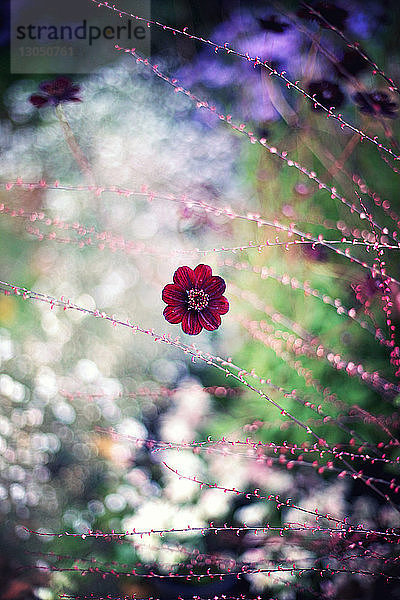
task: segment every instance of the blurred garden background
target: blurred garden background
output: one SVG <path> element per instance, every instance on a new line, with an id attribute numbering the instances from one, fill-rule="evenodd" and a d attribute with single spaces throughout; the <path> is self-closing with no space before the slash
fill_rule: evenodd
<path id="1" fill-rule="evenodd" d="M 284 600 L 400 598 L 399 538 L 399 406 L 400 390 L 399 147 L 400 13 L 398 2 L 298 2 L 151 0 L 151 56 L 121 52 L 110 42 L 109 64 L 88 74 L 16 74 L 9 71 L 9 6 L 2 4 L 0 97 L 0 280 L 0 600 L 51 600 L 60 598 L 276 598 Z M 179 267 L 203 264 L 225 280 L 229 309 L 218 328 L 192 336 L 165 319 L 162 293 Z M 59 78 L 57 87 L 42 84 Z"/>

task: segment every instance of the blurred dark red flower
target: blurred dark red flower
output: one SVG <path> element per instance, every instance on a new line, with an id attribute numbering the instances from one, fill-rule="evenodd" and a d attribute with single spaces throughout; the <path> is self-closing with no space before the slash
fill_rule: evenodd
<path id="1" fill-rule="evenodd" d="M 309 259 L 315 261 L 321 262 L 325 262 L 328 258 L 328 252 L 327 247 L 321 244 L 305 244 L 301 246 L 304 255 Z"/>
<path id="2" fill-rule="evenodd" d="M 367 61 L 354 49 L 347 49 L 344 53 L 341 59 L 336 66 L 336 70 L 339 77 L 357 76 L 357 75 L 368 67 Z"/>
<path id="3" fill-rule="evenodd" d="M 47 105 L 51 105 L 55 106 L 63 102 L 79 102 L 82 100 L 76 96 L 80 92 L 80 88 L 78 85 L 74 85 L 70 79 L 66 77 L 59 77 L 51 81 L 44 81 L 39 84 L 39 89 L 42 94 L 32 94 L 29 100 L 35 107 L 40 108 Z"/>
<path id="4" fill-rule="evenodd" d="M 359 92 L 354 95 L 354 100 L 357 104 L 361 112 L 372 115 L 390 118 L 397 118 L 397 111 L 399 107 L 396 103 L 392 101 L 387 93 L 380 91 L 374 91 L 370 93 L 363 93 Z"/>
<path id="5" fill-rule="evenodd" d="M 351 286 L 356 296 L 356 299 L 362 304 L 366 304 L 368 307 L 375 295 L 379 294 L 383 294 L 385 290 L 385 284 L 379 276 L 374 276 L 370 273 L 367 273 L 366 277 L 362 280 L 355 284 L 352 284 Z"/>
<path id="6" fill-rule="evenodd" d="M 318 81 L 312 81 L 309 85 L 308 90 L 310 95 L 314 97 L 318 102 L 327 108 L 333 107 L 338 108 L 343 104 L 344 99 L 344 95 L 339 86 L 332 82 L 325 80 Z M 313 107 L 316 110 L 323 110 L 318 105 Z"/>
<path id="7" fill-rule="evenodd" d="M 49 586 L 49 578 L 47 573 L 40 572 L 31 565 L 24 563 L 20 563 L 18 559 L 14 559 L 10 556 L 6 556 L 6 552 L 4 550 L 2 555 L 0 555 L 0 600 L 39 600 L 39 596 L 35 592 L 39 587 L 44 588 Z"/>
<path id="8" fill-rule="evenodd" d="M 330 29 L 326 22 L 340 30 L 344 29 L 348 13 L 345 9 L 341 8 L 330 2 L 321 1 L 311 7 L 322 16 L 320 17 L 317 15 L 309 8 L 305 6 L 298 10 L 297 15 L 302 18 L 315 21 L 321 26 Z"/>
<path id="9" fill-rule="evenodd" d="M 286 29 L 290 27 L 288 23 L 278 20 L 276 15 L 272 15 L 267 19 L 259 18 L 257 20 L 261 28 L 265 31 L 276 33 L 284 33 Z"/>
<path id="10" fill-rule="evenodd" d="M 169 323 L 175 324 L 182 323 L 182 329 L 186 334 L 193 335 L 199 334 L 203 328 L 209 331 L 217 329 L 221 324 L 221 316 L 229 311 L 229 302 L 223 295 L 226 288 L 225 280 L 218 276 L 213 276 L 211 266 L 200 264 L 193 270 L 187 266 L 181 266 L 175 272 L 173 278 L 174 283 L 166 285 L 162 292 L 162 299 L 167 305 L 162 314 Z"/>

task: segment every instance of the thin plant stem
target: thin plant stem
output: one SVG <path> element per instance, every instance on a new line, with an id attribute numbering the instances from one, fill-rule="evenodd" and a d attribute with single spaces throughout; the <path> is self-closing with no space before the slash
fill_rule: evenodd
<path id="1" fill-rule="evenodd" d="M 55 112 L 63 131 L 66 142 L 79 167 L 81 171 L 86 177 L 90 185 L 95 185 L 95 179 L 89 162 L 78 143 L 70 125 L 65 115 L 62 105 L 58 104 L 55 108 Z"/>

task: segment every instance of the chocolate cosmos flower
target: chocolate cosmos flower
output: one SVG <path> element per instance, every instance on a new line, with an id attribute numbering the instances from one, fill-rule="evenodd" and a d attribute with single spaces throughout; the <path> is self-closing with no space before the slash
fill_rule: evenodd
<path id="1" fill-rule="evenodd" d="M 368 63 L 355 49 L 350 49 L 345 51 L 342 58 L 336 66 L 336 70 L 339 77 L 347 77 L 348 75 L 355 76 L 357 75 L 368 67 Z"/>
<path id="2" fill-rule="evenodd" d="M 396 118 L 397 116 L 398 105 L 390 99 L 390 97 L 384 92 L 378 91 L 374 91 L 370 93 L 360 93 L 355 94 L 354 99 L 358 105 L 361 112 L 377 116 L 392 118 Z"/>
<path id="3" fill-rule="evenodd" d="M 59 77 L 51 81 L 45 81 L 39 84 L 39 89 L 43 94 L 35 94 L 30 97 L 30 101 L 35 107 L 40 108 L 46 105 L 51 105 L 55 106 L 61 103 L 70 101 L 75 102 L 79 102 L 82 100 L 76 96 L 80 92 L 80 88 L 78 85 L 74 85 L 70 79 L 66 77 Z"/>
<path id="4" fill-rule="evenodd" d="M 314 81 L 309 84 L 309 94 L 314 97 L 321 104 L 327 108 L 334 106 L 336 108 L 340 107 L 343 103 L 344 99 L 344 95 L 338 85 L 329 81 L 323 80 L 321 81 Z M 316 110 L 323 110 L 318 105 L 312 108 Z"/>
<path id="5" fill-rule="evenodd" d="M 163 313 L 166 320 L 170 323 L 175 324 L 182 323 L 182 330 L 189 335 L 198 335 L 203 328 L 209 331 L 217 329 L 221 324 L 221 316 L 229 311 L 229 302 L 223 295 L 226 288 L 225 282 L 221 277 L 212 275 L 212 269 L 208 265 L 200 264 L 193 270 L 187 266 L 180 266 L 175 272 L 173 278 L 173 283 L 165 286 L 162 293 L 162 299 L 167 305 Z"/>

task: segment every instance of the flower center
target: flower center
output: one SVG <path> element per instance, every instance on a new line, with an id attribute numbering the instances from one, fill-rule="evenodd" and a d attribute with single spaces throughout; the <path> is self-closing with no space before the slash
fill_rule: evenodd
<path id="1" fill-rule="evenodd" d="M 209 296 L 202 289 L 198 290 L 196 289 L 192 289 L 187 291 L 188 299 L 188 309 L 194 309 L 200 311 L 207 307 L 209 300 Z"/>

